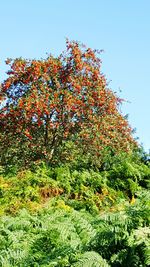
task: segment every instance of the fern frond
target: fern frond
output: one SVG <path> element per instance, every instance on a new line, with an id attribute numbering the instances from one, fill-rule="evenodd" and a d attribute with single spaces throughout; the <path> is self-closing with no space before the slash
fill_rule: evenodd
<path id="1" fill-rule="evenodd" d="M 144 262 L 146 266 L 150 266 L 150 241 L 147 245 L 146 243 L 146 248 L 145 246 L 143 250 L 144 256 Z"/>
<path id="2" fill-rule="evenodd" d="M 74 228 L 75 227 L 78 234 L 81 239 L 83 244 L 88 244 L 92 238 L 96 235 L 96 230 L 92 225 L 87 219 L 83 217 L 82 213 L 81 213 L 74 211 L 71 218 L 74 224 Z"/>
<path id="3" fill-rule="evenodd" d="M 97 253 L 93 251 L 89 251 L 91 252 L 86 252 L 83 254 L 81 256 L 76 263 L 71 266 L 75 267 L 108 267 L 111 265 L 108 265 L 107 261 L 104 259 Z"/>

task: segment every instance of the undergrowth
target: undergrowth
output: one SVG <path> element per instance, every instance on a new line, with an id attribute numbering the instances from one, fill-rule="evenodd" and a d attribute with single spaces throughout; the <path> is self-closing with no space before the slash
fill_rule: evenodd
<path id="1" fill-rule="evenodd" d="M 8 166 L 0 169 L 0 267 L 35 267 L 39 266 L 48 267 L 52 267 L 56 266 L 61 267 L 69 266 L 80 267 L 104 267 L 108 266 L 119 267 L 145 267 L 150 265 L 150 196 L 149 191 L 150 172 L 149 163 L 145 163 L 140 160 L 121 156 L 113 160 L 110 165 L 105 166 L 101 169 L 67 164 L 58 166 L 48 166 L 42 162 L 35 163 L 30 169 L 22 169 L 18 171 L 14 166 Z"/>
<path id="2" fill-rule="evenodd" d="M 150 167 L 141 162 L 135 161 L 130 158 L 121 157 L 114 161 L 110 167 L 106 169 L 100 170 L 92 168 L 87 168 L 79 167 L 67 164 L 54 167 L 51 167 L 42 162 L 36 164 L 30 169 L 26 169 L 18 171 L 17 172 L 13 165 L 6 169 L 1 168 L 0 181 L 0 215 L 12 213 L 16 214 L 20 209 L 25 208 L 31 211 L 35 211 L 42 207 L 48 200 L 52 203 L 62 200 L 68 205 L 77 210 L 83 209 L 83 208 L 92 213 L 97 213 L 102 210 L 113 210 L 119 208 L 120 210 L 124 202 L 134 202 L 142 188 L 149 189 L 150 178 Z"/>
<path id="3" fill-rule="evenodd" d="M 4 267 L 9 266 L 58 266 L 80 266 L 84 267 L 113 266 L 138 266 L 149 266 L 150 262 L 150 231 L 149 227 L 150 219 L 150 201 L 148 192 L 143 192 L 139 197 L 137 203 L 133 205 L 127 204 L 123 211 L 109 212 L 103 212 L 95 216 L 84 210 L 77 211 L 61 202 L 54 207 L 46 207 L 40 210 L 34 216 L 24 209 L 20 211 L 17 216 L 2 216 L 0 220 L 0 266 Z"/>

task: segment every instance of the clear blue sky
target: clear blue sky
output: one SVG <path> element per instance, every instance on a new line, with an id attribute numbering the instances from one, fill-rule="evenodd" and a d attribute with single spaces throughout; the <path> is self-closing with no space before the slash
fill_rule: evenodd
<path id="1" fill-rule="evenodd" d="M 132 127 L 136 129 L 136 136 L 140 137 L 139 142 L 143 144 L 146 150 L 150 149 L 150 75 L 150 0 L 53 0 L 0 0 L 0 81 L 6 78 L 5 72 L 6 68 L 4 61 L 7 57 L 14 58 L 21 56 L 27 58 L 42 58 L 46 57 L 46 53 L 52 53 L 57 56 L 65 47 L 65 38 L 81 41 L 91 48 L 104 49 L 105 51 L 102 56 L 103 64 L 102 70 L 106 75 L 108 81 L 111 80 L 110 86 L 115 92 L 121 90 L 120 96 L 131 102 L 123 105 L 122 110 L 125 114 L 129 114 L 129 121 Z"/>

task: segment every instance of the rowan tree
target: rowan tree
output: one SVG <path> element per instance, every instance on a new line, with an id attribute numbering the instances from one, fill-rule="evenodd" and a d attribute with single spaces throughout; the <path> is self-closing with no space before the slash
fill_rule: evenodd
<path id="1" fill-rule="evenodd" d="M 23 158 L 26 162 L 39 159 L 46 159 L 51 161 L 58 156 L 58 152 L 63 155 L 63 149 L 64 144 L 70 141 L 81 149 L 82 153 L 89 153 L 93 159 L 101 160 L 102 152 L 106 149 L 117 153 L 120 151 L 130 151 L 135 142 L 132 136 L 132 130 L 124 117 L 119 110 L 119 106 L 122 101 L 112 90 L 108 88 L 106 79 L 101 70 L 101 61 L 99 58 L 97 50 L 93 50 L 82 45 L 77 42 L 66 41 L 66 51 L 57 57 L 50 55 L 45 60 L 28 60 L 20 58 L 13 60 L 7 59 L 6 63 L 10 68 L 7 73 L 8 77 L 1 85 L 0 99 L 1 103 L 0 114 L 0 133 L 2 154 L 0 160 L 4 161 L 8 158 L 17 160 Z"/>

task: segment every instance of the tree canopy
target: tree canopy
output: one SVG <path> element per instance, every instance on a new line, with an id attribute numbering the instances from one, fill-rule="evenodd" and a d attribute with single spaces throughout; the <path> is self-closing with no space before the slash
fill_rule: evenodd
<path id="1" fill-rule="evenodd" d="M 66 142 L 71 142 L 79 149 L 81 154 L 86 154 L 90 153 L 92 160 L 101 159 L 103 150 L 107 150 L 114 154 L 120 151 L 130 152 L 135 142 L 132 136 L 132 130 L 124 116 L 119 112 L 119 107 L 122 100 L 108 87 L 106 79 L 101 70 L 101 61 L 98 56 L 98 51 L 86 47 L 74 41 L 71 42 L 66 40 L 66 51 L 57 57 L 50 55 L 45 59 L 37 60 L 36 59 L 28 60 L 21 58 L 13 59 L 7 59 L 5 63 L 9 65 L 8 78 L 1 84 L 0 99 L 0 133 L 1 161 L 4 162 L 10 159 L 23 159 L 27 162 L 34 160 L 43 159 L 50 161 L 59 156 L 66 157 L 64 149 Z"/>

